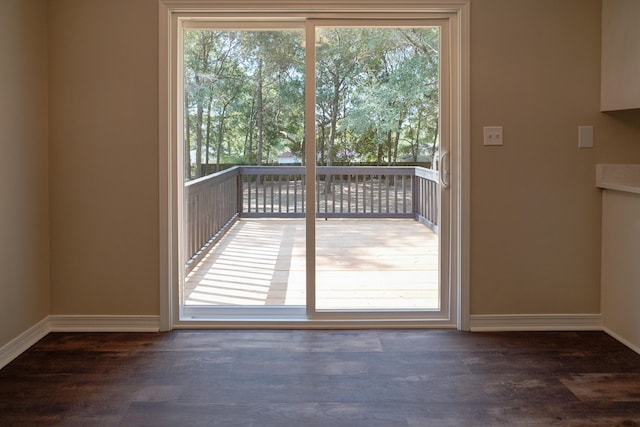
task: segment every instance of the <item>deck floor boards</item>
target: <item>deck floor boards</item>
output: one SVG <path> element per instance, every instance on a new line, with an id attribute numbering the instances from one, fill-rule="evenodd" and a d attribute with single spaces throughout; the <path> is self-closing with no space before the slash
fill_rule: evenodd
<path id="1" fill-rule="evenodd" d="M 316 221 L 316 273 L 317 305 L 318 309 L 436 309 L 439 305 L 438 236 L 425 226 L 413 220 L 399 219 L 331 219 Z M 305 305 L 305 221 L 288 219 L 244 219 L 237 222 L 185 279 L 185 305 L 263 305 L 288 306 Z"/>

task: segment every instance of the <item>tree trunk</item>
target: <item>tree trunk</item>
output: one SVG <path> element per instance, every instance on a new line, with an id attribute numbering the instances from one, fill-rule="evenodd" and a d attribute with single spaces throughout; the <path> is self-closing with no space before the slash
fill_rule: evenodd
<path id="1" fill-rule="evenodd" d="M 254 164 L 252 163 L 253 155 L 253 138 L 255 118 L 254 105 L 255 107 L 255 96 L 252 100 L 247 126 L 248 130 L 247 135 L 245 139 L 245 154 L 247 161 L 249 165 Z"/>
<path id="2" fill-rule="evenodd" d="M 387 134 L 387 142 L 386 140 L 387 146 L 387 162 L 390 167 L 392 164 L 392 131 L 388 131 Z"/>
<path id="3" fill-rule="evenodd" d="M 333 75 L 334 87 L 334 91 L 331 105 L 330 120 L 330 131 L 327 150 L 327 166 L 333 166 L 334 148 L 337 132 L 337 122 L 340 106 L 339 100 L 341 83 L 337 73 Z M 332 175 L 325 176 L 325 186 L 324 191 L 326 195 L 332 193 Z"/>
<path id="4" fill-rule="evenodd" d="M 339 78 L 337 74 L 334 75 L 334 91 L 331 105 L 330 118 L 330 131 L 327 150 L 327 166 L 333 165 L 334 149 L 334 144 L 336 139 L 337 127 L 337 119 L 338 119 L 340 104 L 339 106 L 340 84 Z"/>
<path id="5" fill-rule="evenodd" d="M 263 136 L 263 78 L 262 74 L 263 68 L 263 60 L 260 58 L 258 61 L 257 88 L 257 129 L 258 133 L 257 148 L 257 165 L 262 165 Z"/>
<path id="6" fill-rule="evenodd" d="M 418 120 L 415 138 L 415 142 L 412 146 L 412 151 L 413 161 L 416 162 L 418 161 L 419 147 L 419 137 L 421 129 L 422 114 L 420 112 L 418 115 Z"/>
<path id="7" fill-rule="evenodd" d="M 397 130 L 395 134 L 395 137 L 393 145 L 393 164 L 395 165 L 397 162 L 398 148 L 400 136 L 404 119 L 401 114 L 401 116 L 398 121 L 398 126 Z"/>
<path id="8" fill-rule="evenodd" d="M 193 176 L 191 169 L 190 155 L 191 149 L 191 131 L 190 133 L 191 122 L 189 112 L 189 100 L 188 93 L 189 92 L 185 91 L 184 99 L 185 103 L 184 110 L 185 108 L 185 132 L 184 139 L 185 137 L 184 146 L 184 157 L 183 161 L 184 171 L 184 176 L 187 180 L 191 180 Z"/>
<path id="9" fill-rule="evenodd" d="M 319 161 L 321 165 L 325 165 L 325 139 L 326 141 L 325 128 L 323 124 L 320 128 L 320 133 L 321 137 L 319 143 L 320 141 L 320 148 L 319 146 L 320 152 L 320 156 Z"/>
<path id="10" fill-rule="evenodd" d="M 196 125 L 196 157 L 195 161 L 196 165 L 195 177 L 197 178 L 202 176 L 202 154 L 203 134 L 202 130 L 203 122 L 203 118 L 204 112 L 203 108 L 200 104 L 197 106 Z"/>
<path id="11" fill-rule="evenodd" d="M 203 136 L 203 123 L 204 109 L 201 102 L 197 102 L 196 125 L 196 157 L 195 161 L 196 165 L 195 177 L 202 177 L 202 160 Z M 211 45 L 211 39 L 202 39 L 202 55 L 200 59 L 201 61 L 203 75 L 207 75 L 209 68 L 209 57 L 212 46 Z M 202 80 L 196 71 L 195 80 L 196 85 L 198 88 L 202 84 Z"/>
<path id="12" fill-rule="evenodd" d="M 217 141 L 216 156 L 217 154 L 216 161 L 216 172 L 220 172 L 220 160 L 222 147 L 224 136 L 224 124 L 226 113 L 227 104 L 223 108 L 220 118 L 219 123 Z"/>
<path id="13" fill-rule="evenodd" d="M 211 112 L 213 97 L 211 94 L 208 101 L 207 112 L 207 118 L 206 135 L 205 139 L 206 143 L 205 156 L 205 171 L 204 175 L 209 174 L 209 160 L 211 145 Z"/>

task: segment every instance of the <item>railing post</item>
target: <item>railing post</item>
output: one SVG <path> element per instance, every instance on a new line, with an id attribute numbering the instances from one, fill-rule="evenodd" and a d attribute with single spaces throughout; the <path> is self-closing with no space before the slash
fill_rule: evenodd
<path id="1" fill-rule="evenodd" d="M 243 184 L 242 167 L 238 167 L 238 174 L 236 178 L 236 187 L 237 185 L 236 192 L 236 213 L 240 216 L 242 215 L 244 207 L 244 189 Z"/>
<path id="2" fill-rule="evenodd" d="M 418 213 L 419 199 L 419 191 L 418 186 L 419 180 L 416 174 L 416 167 L 413 167 L 413 173 L 411 176 L 411 183 L 412 205 L 412 214 L 417 218 Z"/>

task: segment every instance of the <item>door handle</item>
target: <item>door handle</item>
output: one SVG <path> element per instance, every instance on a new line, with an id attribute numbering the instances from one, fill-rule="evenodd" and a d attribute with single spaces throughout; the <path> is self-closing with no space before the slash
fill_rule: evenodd
<path id="1" fill-rule="evenodd" d="M 442 188 L 447 189 L 450 185 L 450 156 L 448 151 L 446 151 L 441 155 L 440 162 L 440 181 Z"/>

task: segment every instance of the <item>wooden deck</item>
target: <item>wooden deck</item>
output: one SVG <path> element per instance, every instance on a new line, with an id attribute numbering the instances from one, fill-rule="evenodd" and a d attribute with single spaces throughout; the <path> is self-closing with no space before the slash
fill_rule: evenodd
<path id="1" fill-rule="evenodd" d="M 438 236 L 425 226 L 413 220 L 399 219 L 331 219 L 316 221 L 316 267 L 317 309 L 435 309 L 439 308 Z M 252 306 L 257 305 L 288 306 L 305 304 L 305 222 L 299 219 L 240 219 L 185 278 L 184 303 L 188 306 Z"/>

